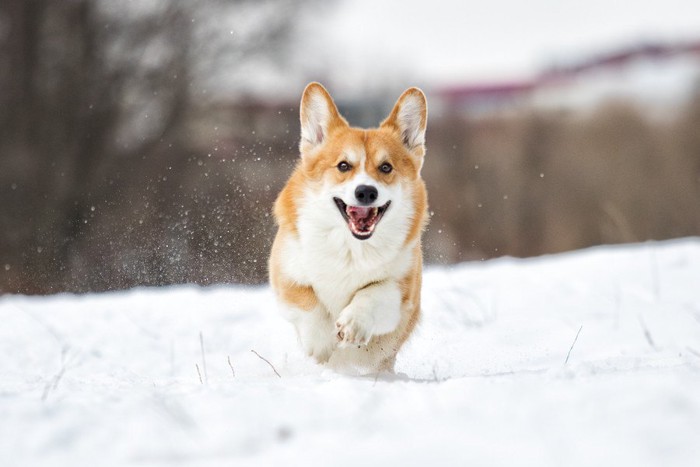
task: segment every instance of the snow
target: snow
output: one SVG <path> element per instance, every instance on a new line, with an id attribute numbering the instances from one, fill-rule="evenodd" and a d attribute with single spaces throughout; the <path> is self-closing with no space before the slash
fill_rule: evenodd
<path id="1" fill-rule="evenodd" d="M 0 297 L 0 458 L 4 467 L 22 466 L 143 465 L 337 465 L 606 465 L 663 466 L 697 465 L 700 448 L 700 237 L 666 242 L 599 248 L 528 260 L 505 259 L 426 269 L 422 323 L 397 358 L 397 374 L 347 378 L 315 365 L 299 352 L 291 326 L 278 315 L 269 288 L 235 286 L 150 288 L 104 294 Z M 269 360 L 282 377 L 276 376 L 271 367 L 250 350 Z"/>

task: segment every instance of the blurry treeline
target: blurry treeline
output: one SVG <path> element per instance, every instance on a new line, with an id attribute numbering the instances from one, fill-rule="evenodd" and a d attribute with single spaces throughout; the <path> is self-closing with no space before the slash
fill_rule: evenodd
<path id="1" fill-rule="evenodd" d="M 0 292 L 41 293 L 117 289 L 135 286 L 180 283 L 259 283 L 265 280 L 268 250 L 275 230 L 270 205 L 296 162 L 299 126 L 297 102 L 272 103 L 250 98 L 241 90 L 236 99 L 222 100 L 213 83 L 222 70 L 253 74 L 257 63 L 282 63 L 296 19 L 308 1 L 156 1 L 123 3 L 106 0 L 3 0 L 0 9 Z M 652 119 L 630 103 L 612 102 L 586 114 L 526 109 L 500 116 L 472 117 L 462 113 L 430 114 L 425 172 L 433 218 L 425 237 L 427 261 L 445 263 L 504 255 L 528 256 L 600 244 L 700 235 L 700 99 L 699 95 L 669 119 Z M 377 124 L 390 110 L 395 94 L 355 108 L 339 105 L 352 124 Z M 375 121 L 355 121 L 352 114 L 375 105 Z"/>
<path id="2" fill-rule="evenodd" d="M 630 102 L 610 101 L 589 112 L 555 111 L 527 109 L 505 116 L 470 119 L 452 113 L 429 123 L 429 159 L 425 166 L 433 217 L 428 246 L 433 260 L 451 262 L 505 255 L 528 256 L 559 252 L 596 245 L 700 235 L 700 97 L 700 93 L 672 116 L 666 119 L 649 118 L 644 110 Z"/>
<path id="3" fill-rule="evenodd" d="M 243 108 L 220 113 L 211 98 L 211 84 L 222 71 L 248 73 L 261 64 L 280 62 L 286 54 L 286 45 L 298 14 L 310 3 L 296 0 L 123 1 L 101 0 L 2 0 L 0 8 L 0 292 L 44 293 L 65 290 L 82 291 L 179 282 L 261 281 L 264 277 L 265 254 L 259 245 L 266 244 L 271 231 L 267 216 L 274 192 L 255 181 L 272 158 L 284 158 L 296 146 L 295 137 L 283 130 L 266 128 L 264 136 L 254 134 L 257 125 Z"/>

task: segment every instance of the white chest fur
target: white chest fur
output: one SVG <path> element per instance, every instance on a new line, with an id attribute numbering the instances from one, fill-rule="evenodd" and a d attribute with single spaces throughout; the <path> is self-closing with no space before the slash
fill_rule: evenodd
<path id="1" fill-rule="evenodd" d="M 412 264 L 413 245 L 404 245 L 413 211 L 404 203 L 394 203 L 385 215 L 373 236 L 367 240 L 359 240 L 353 237 L 332 202 L 326 200 L 308 199 L 299 208 L 298 235 L 289 235 L 284 240 L 282 252 L 282 266 L 284 274 L 301 284 L 312 286 L 319 299 L 332 317 L 336 318 L 357 290 L 368 284 L 389 279 L 398 280 L 405 276 Z"/>

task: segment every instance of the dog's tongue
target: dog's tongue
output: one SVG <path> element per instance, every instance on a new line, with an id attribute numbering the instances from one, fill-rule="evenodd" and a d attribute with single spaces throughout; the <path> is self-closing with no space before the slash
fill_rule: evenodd
<path id="1" fill-rule="evenodd" d="M 357 235 L 369 235 L 373 230 L 378 219 L 378 208 L 374 207 L 346 206 L 346 213 L 348 217 L 351 230 Z"/>
<path id="2" fill-rule="evenodd" d="M 367 207 L 351 206 L 347 206 L 346 212 L 353 222 L 357 224 L 368 219 L 371 215 L 373 211 L 373 208 Z"/>

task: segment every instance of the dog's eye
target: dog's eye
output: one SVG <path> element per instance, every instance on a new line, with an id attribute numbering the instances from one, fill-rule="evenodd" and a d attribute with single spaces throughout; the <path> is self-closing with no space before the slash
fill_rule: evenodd
<path id="1" fill-rule="evenodd" d="M 393 169 L 392 165 L 388 163 L 383 163 L 379 168 L 380 171 L 386 174 L 390 173 Z"/>
<path id="2" fill-rule="evenodd" d="M 337 169 L 341 172 L 346 172 L 350 170 L 351 168 L 350 164 L 348 162 L 342 161 L 337 165 Z"/>

